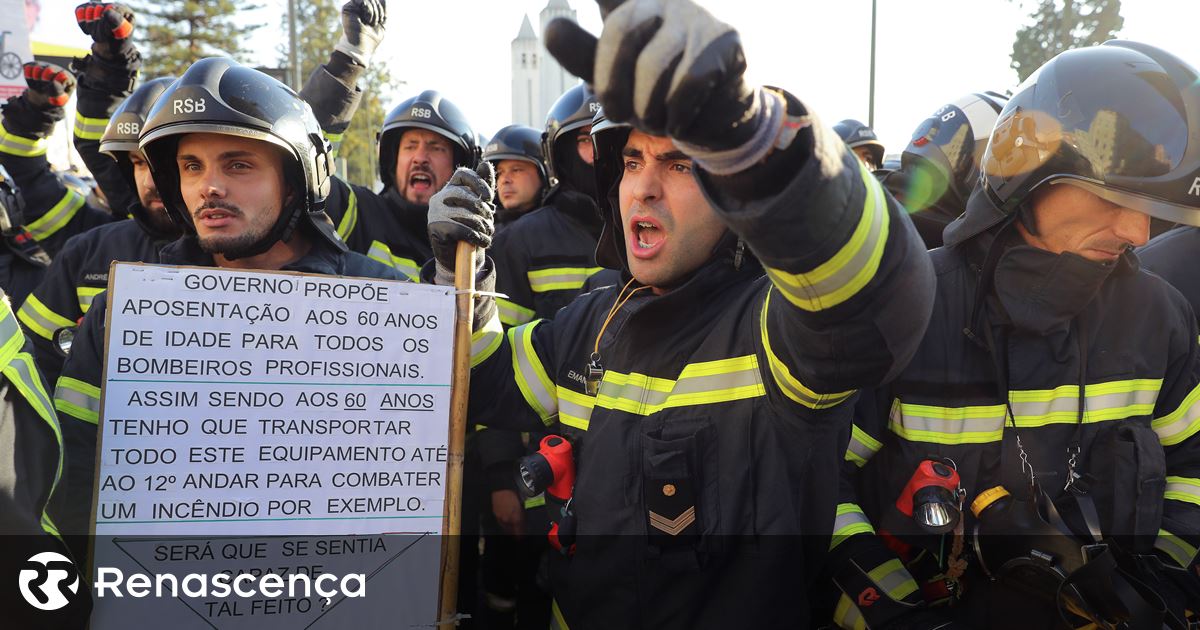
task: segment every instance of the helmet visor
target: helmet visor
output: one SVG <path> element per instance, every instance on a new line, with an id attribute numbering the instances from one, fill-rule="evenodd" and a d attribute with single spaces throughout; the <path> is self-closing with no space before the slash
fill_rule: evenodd
<path id="1" fill-rule="evenodd" d="M 1099 184 L 1091 181 L 1070 177 L 1048 181 L 1049 185 L 1068 184 L 1089 192 L 1111 203 L 1140 212 L 1166 221 L 1200 227 L 1200 207 L 1194 207 L 1173 203 L 1156 198 Z"/>

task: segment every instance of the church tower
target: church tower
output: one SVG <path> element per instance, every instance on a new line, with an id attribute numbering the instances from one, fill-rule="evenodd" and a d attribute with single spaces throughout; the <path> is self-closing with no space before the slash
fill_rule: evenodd
<path id="1" fill-rule="evenodd" d="M 546 116 L 554 102 L 569 88 L 577 84 L 578 79 L 562 68 L 540 44 L 537 49 L 542 55 L 540 66 L 540 93 L 537 122 L 531 126 L 541 129 L 544 125 Z M 577 22 L 576 11 L 572 9 L 566 0 L 549 0 L 548 4 L 540 13 L 540 25 L 542 34 L 549 22 L 556 18 L 564 18 Z"/>
<path id="2" fill-rule="evenodd" d="M 527 15 L 525 15 L 518 35 L 511 43 L 512 110 L 511 119 L 514 124 L 520 124 L 539 129 L 544 125 L 545 110 L 541 104 L 541 94 L 539 88 L 543 49 Z"/>

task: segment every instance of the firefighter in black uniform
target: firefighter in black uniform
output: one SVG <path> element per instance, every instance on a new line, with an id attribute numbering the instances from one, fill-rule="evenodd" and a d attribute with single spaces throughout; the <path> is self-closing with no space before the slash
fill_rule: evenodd
<path id="1" fill-rule="evenodd" d="M 888 171 L 882 170 L 876 172 L 885 186 L 906 208 L 928 248 L 933 249 L 942 245 L 942 233 L 945 227 L 960 214 L 979 176 L 979 163 L 996 120 L 1008 97 L 989 91 L 968 94 L 941 107 L 919 124 L 901 156 L 900 168 Z"/>
<path id="2" fill-rule="evenodd" d="M 62 473 L 63 459 L 63 438 L 48 386 L 36 368 L 27 339 L 23 334 L 4 294 L 0 292 L 0 536 L 4 536 L 4 544 L 0 546 L 0 571 L 15 578 L 23 570 L 48 570 L 45 557 L 31 562 L 26 562 L 44 552 L 70 556 L 48 512 L 48 504 Z M 53 567 L 52 578 L 66 580 L 62 586 L 76 585 L 67 607 L 53 611 L 35 609 L 20 596 L 14 578 L 0 593 L 0 603 L 5 609 L 5 624 L 10 627 L 37 629 L 84 627 L 90 606 L 87 585 L 77 578 L 83 557 L 75 557 L 76 564 Z M 55 596 L 62 591 L 53 579 L 39 586 L 42 595 Z"/>
<path id="3" fill-rule="evenodd" d="M 112 61 L 99 64 L 96 53 L 84 61 L 79 90 L 79 109 L 75 129 L 75 145 L 120 214 L 133 218 L 92 230 L 71 240 L 51 267 L 46 280 L 21 307 L 17 316 L 33 341 L 40 370 L 53 383 L 62 367 L 62 355 L 54 338 L 59 329 L 74 328 L 87 311 L 93 297 L 107 286 L 109 265 L 114 260 L 156 263 L 162 247 L 181 236 L 179 229 L 167 215 L 145 159 L 138 147 L 138 136 L 155 101 L 175 79 L 171 76 L 147 81 L 122 102 L 117 98 L 126 81 L 136 73 L 136 49 L 114 57 L 127 63 L 122 70 Z M 325 122 L 324 135 L 337 141 L 361 95 L 353 84 L 367 63 L 361 48 L 382 37 L 383 18 L 377 3 L 352 0 L 342 8 L 343 38 L 327 63 L 313 71 L 303 92 Z M 114 23 L 128 23 L 135 18 L 128 9 L 119 5 L 83 4 L 75 10 L 81 29 L 95 37 L 94 52 L 104 46 Z M 360 65 L 345 49 L 364 60 Z M 103 134 L 94 140 L 95 128 L 100 128 Z M 101 69 L 100 78 L 91 76 Z M 345 80 L 334 79 L 334 72 Z"/>
<path id="4" fill-rule="evenodd" d="M 837 492 L 828 475 L 842 455 L 855 388 L 880 383 L 902 370 L 925 327 L 934 280 L 927 254 L 903 210 L 835 135 L 789 93 L 745 84 L 744 58 L 736 32 L 688 0 L 647 0 L 610 7 L 599 43 L 572 22 L 556 21 L 547 29 L 547 46 L 565 68 L 594 82 L 605 113 L 633 124 L 631 129 L 601 119 L 592 128 L 604 226 L 597 256 L 624 271 L 625 284 L 580 296 L 553 317 L 502 331 L 490 296 L 478 297 L 470 410 L 473 421 L 520 431 L 549 427 L 567 438 L 575 457 L 550 477 L 570 487 L 557 505 L 556 537 L 565 552 L 553 561 L 554 623 L 575 628 L 808 628 L 808 589 L 829 546 Z M 443 285 L 452 281 L 455 244 L 462 239 L 485 247 L 490 241 L 490 190 L 476 175 L 461 169 L 430 205 L 430 233 L 436 255 L 423 274 Z M 490 263 L 479 257 L 479 287 L 492 287 Z"/>
<path id="5" fill-rule="evenodd" d="M 4 167 L 0 165 L 0 236 L 3 240 L 3 247 L 0 251 L 0 286 L 12 304 L 20 304 L 41 283 L 50 264 L 50 258 L 23 226 L 24 202 L 19 189 Z"/>
<path id="6" fill-rule="evenodd" d="M 146 155 L 166 209 L 185 235 L 162 250 L 160 263 L 252 269 L 279 269 L 334 275 L 403 279 L 395 270 L 348 251 L 323 211 L 332 166 L 331 148 L 307 106 L 296 106 L 301 97 L 275 79 L 223 57 L 198 61 L 160 98 L 142 131 L 140 149 Z M 90 510 L 103 354 L 104 294 L 98 295 L 80 327 L 56 387 L 55 403 L 62 419 L 67 451 L 67 468 L 62 513 L 54 515 L 66 532 L 86 532 Z M 234 159 L 223 157 L 233 147 L 251 156 L 236 158 L 253 163 L 263 176 L 240 180 L 223 174 Z M 177 113 L 176 102 L 186 98 L 206 98 L 207 106 L 203 112 Z M 253 103 L 228 96 L 247 92 L 262 95 Z M 176 161 L 176 153 L 188 156 L 186 175 Z M 276 175 L 292 190 L 269 187 Z M 279 145 L 288 147 L 284 153 L 276 152 Z M 219 130 L 236 127 L 236 134 Z"/>
<path id="7" fill-rule="evenodd" d="M 1183 297 L 1160 278 L 1141 270 L 1132 248 L 1147 241 L 1151 215 L 1170 221 L 1199 222 L 1198 202 L 1187 190 L 1200 174 L 1200 146 L 1190 141 L 1200 107 L 1196 70 L 1161 49 L 1134 42 L 1112 41 L 1057 55 L 1022 85 L 1003 108 L 982 158 L 982 175 L 961 216 L 945 230 L 945 246 L 932 252 L 938 284 L 932 319 L 914 359 L 891 385 L 862 395 L 846 456 L 831 568 L 840 595 L 833 617 L 842 628 L 933 627 L 950 619 L 966 628 L 1179 627 L 1200 602 L 1196 572 L 1200 530 L 1200 358 L 1195 317 Z"/>
<path id="8" fill-rule="evenodd" d="M 32 62 L 24 65 L 27 90 L 19 96 L 11 97 L 3 107 L 0 132 L 0 166 L 5 166 L 22 192 L 25 203 L 25 227 L 51 257 L 55 256 L 69 237 L 114 220 L 107 210 L 87 204 L 85 196 L 65 184 L 52 170 L 46 156 L 48 138 L 56 122 L 64 118 L 63 108 L 77 84 L 74 77 L 66 70 L 52 64 Z"/>
<path id="9" fill-rule="evenodd" d="M 537 318 L 549 318 L 578 295 L 588 277 L 602 269 L 595 261 L 595 246 L 600 234 L 601 221 L 594 198 L 595 187 L 589 132 L 598 104 L 588 86 L 578 85 L 565 92 L 550 110 L 543 138 L 543 150 L 552 186 L 543 207 L 524 216 L 521 221 L 498 233 L 490 251 L 497 269 L 496 289 L 507 297 L 497 298 L 501 322 L 506 326 L 520 325 Z"/>
<path id="10" fill-rule="evenodd" d="M 81 149 L 102 151 L 101 159 L 110 161 L 120 180 L 119 184 L 107 184 L 106 188 L 113 191 L 112 199 L 133 199 L 123 212 L 131 218 L 104 225 L 71 238 L 50 266 L 45 279 L 21 305 L 17 315 L 33 343 L 39 368 L 49 381 L 56 381 L 62 366 L 63 354 L 59 347 L 58 330 L 73 329 L 88 311 L 93 298 L 107 288 L 109 267 L 112 261 L 157 263 L 160 248 L 181 236 L 179 230 L 168 216 L 151 178 L 148 165 L 137 147 L 138 134 L 152 106 L 174 79 L 162 78 L 142 84 L 113 114 L 110 123 L 97 147 L 86 146 Z"/>
<path id="11" fill-rule="evenodd" d="M 833 129 L 859 159 L 873 171 L 882 168 L 884 162 L 885 150 L 873 129 L 860 121 L 852 119 L 846 119 L 833 124 Z"/>
<path id="12" fill-rule="evenodd" d="M 520 217 L 541 206 L 549 186 L 549 181 L 541 144 L 541 131 L 521 125 L 510 125 L 499 130 L 483 148 L 481 159 L 492 163 L 496 176 L 496 201 L 497 213 L 495 218 L 497 233 Z"/>
<path id="13" fill-rule="evenodd" d="M 410 277 L 416 278 L 420 267 L 432 254 L 425 229 L 429 198 L 444 185 L 456 167 L 463 166 L 474 168 L 480 156 L 476 135 L 463 113 L 437 91 L 427 90 L 397 105 L 385 118 L 379 137 L 379 175 L 385 189 L 377 195 L 362 187 L 335 187 L 331 195 L 331 204 L 347 207 L 339 219 L 339 232 L 353 251 L 363 253 L 374 260 L 393 267 Z M 342 201 L 354 197 L 352 203 Z"/>

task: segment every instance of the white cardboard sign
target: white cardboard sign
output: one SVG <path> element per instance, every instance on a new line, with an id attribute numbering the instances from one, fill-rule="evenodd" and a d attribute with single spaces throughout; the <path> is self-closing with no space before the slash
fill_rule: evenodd
<path id="1" fill-rule="evenodd" d="M 222 269 L 115 264 L 111 275 L 96 489 L 94 574 L 106 566 L 141 573 L 248 573 L 370 573 L 364 599 L 308 597 L 306 604 L 269 598 L 203 597 L 97 599 L 92 628 L 128 627 L 131 619 L 156 618 L 174 609 L 182 627 L 336 627 L 351 623 L 362 627 L 424 625 L 435 619 L 439 561 L 437 536 L 443 525 L 454 315 L 454 288 L 400 282 Z"/>

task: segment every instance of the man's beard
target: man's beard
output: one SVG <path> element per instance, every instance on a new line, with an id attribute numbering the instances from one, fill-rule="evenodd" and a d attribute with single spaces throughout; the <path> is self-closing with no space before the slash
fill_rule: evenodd
<path id="1" fill-rule="evenodd" d="M 228 257 L 241 257 L 247 253 L 267 235 L 271 229 L 271 225 L 261 226 L 250 224 L 243 234 L 202 237 L 197 238 L 202 251 L 209 254 L 218 254 Z M 241 209 L 227 202 L 217 203 L 208 202 L 203 205 L 192 214 L 195 219 L 203 210 L 219 208 L 236 216 L 245 217 L 246 215 Z"/>

